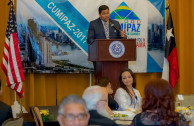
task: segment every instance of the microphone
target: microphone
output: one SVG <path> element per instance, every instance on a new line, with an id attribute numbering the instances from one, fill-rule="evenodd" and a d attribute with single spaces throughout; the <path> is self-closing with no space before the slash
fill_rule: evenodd
<path id="1" fill-rule="evenodd" d="M 126 38 L 125 37 L 127 38 L 128 37 L 125 32 L 116 27 L 111 21 L 110 23 L 111 27 L 112 27 L 116 30 L 125 35 L 126 36 L 122 38 Z"/>
<path id="2" fill-rule="evenodd" d="M 112 27 L 116 30 L 120 32 L 121 32 L 121 30 L 115 26 L 111 21 L 110 23 L 111 27 Z"/>

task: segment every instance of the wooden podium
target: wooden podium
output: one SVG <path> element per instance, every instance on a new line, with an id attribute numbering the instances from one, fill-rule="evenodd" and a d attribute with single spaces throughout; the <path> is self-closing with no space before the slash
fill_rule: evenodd
<path id="1" fill-rule="evenodd" d="M 124 68 L 128 68 L 128 61 L 136 61 L 136 39 L 97 39 L 97 40 L 88 46 L 88 60 L 93 62 L 95 66 L 95 77 L 107 77 L 109 78 L 111 82 L 113 87 L 114 87 L 114 92 L 118 87 L 119 77 L 120 71 Z M 109 47 L 114 41 L 118 41 L 121 42 L 124 46 L 125 50 L 123 55 L 121 57 L 117 58 L 113 57 L 110 53 L 109 51 Z"/>

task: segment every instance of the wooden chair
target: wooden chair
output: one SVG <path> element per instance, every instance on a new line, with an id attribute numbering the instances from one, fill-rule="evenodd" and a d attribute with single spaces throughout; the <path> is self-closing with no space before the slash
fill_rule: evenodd
<path id="1" fill-rule="evenodd" d="M 32 112 L 34 119 L 34 120 L 36 124 L 36 126 L 44 126 L 43 123 L 43 121 L 38 107 L 34 107 L 32 108 Z"/>
<path id="2" fill-rule="evenodd" d="M 7 119 L 7 120 L 3 122 L 2 126 L 23 126 L 23 117 L 22 116 L 18 118 L 13 119 L 15 118 L 13 118 Z"/>
<path id="3" fill-rule="evenodd" d="M 31 110 L 33 116 L 36 126 L 40 126 L 39 125 L 36 115 L 34 111 L 34 106 Z"/>

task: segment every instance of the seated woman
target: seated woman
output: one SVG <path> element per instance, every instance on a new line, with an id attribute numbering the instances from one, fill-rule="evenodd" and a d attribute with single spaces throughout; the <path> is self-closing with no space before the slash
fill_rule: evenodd
<path id="1" fill-rule="evenodd" d="M 105 87 L 107 89 L 108 95 L 108 106 L 109 106 L 111 110 L 117 110 L 118 106 L 118 103 L 113 99 L 111 95 L 113 92 L 113 90 L 109 79 L 105 77 L 100 77 L 102 78 L 98 78 L 95 83 L 97 85 L 102 86 L 100 87 Z"/>
<path id="2" fill-rule="evenodd" d="M 143 99 L 142 108 L 142 113 L 139 114 L 134 117 L 133 121 L 131 126 L 137 126 L 152 125 L 171 126 L 188 126 L 188 122 L 186 120 L 183 115 L 175 112 L 175 100 L 173 94 L 171 85 L 165 80 L 161 79 L 158 79 L 148 82 L 144 90 L 145 98 Z"/>
<path id="3" fill-rule="evenodd" d="M 142 99 L 140 94 L 138 90 L 136 88 L 135 90 L 136 82 L 135 77 L 133 72 L 130 69 L 126 68 L 121 71 L 119 80 L 120 82 L 120 88 L 118 88 L 115 94 L 114 98 L 117 102 L 119 105 L 119 110 L 126 110 L 136 112 L 140 112 L 141 110 L 141 103 Z"/>

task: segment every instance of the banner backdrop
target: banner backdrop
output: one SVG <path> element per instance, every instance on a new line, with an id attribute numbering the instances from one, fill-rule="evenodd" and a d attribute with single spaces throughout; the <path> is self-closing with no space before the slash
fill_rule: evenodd
<path id="1" fill-rule="evenodd" d="M 137 60 L 134 62 L 129 62 L 129 67 L 135 72 L 162 72 L 164 52 L 165 34 L 165 1 L 163 0 L 112 0 L 27 0 L 17 0 L 17 17 L 18 35 L 20 46 L 21 56 L 23 65 L 25 70 L 33 69 L 33 72 L 43 73 L 68 72 L 89 72 L 93 71 L 93 64 L 87 60 L 88 52 L 88 46 L 86 41 L 89 22 L 99 17 L 98 12 L 98 7 L 103 4 L 108 5 L 110 10 L 110 18 L 119 21 L 123 30 L 126 29 L 128 39 L 136 38 L 137 56 Z"/>

